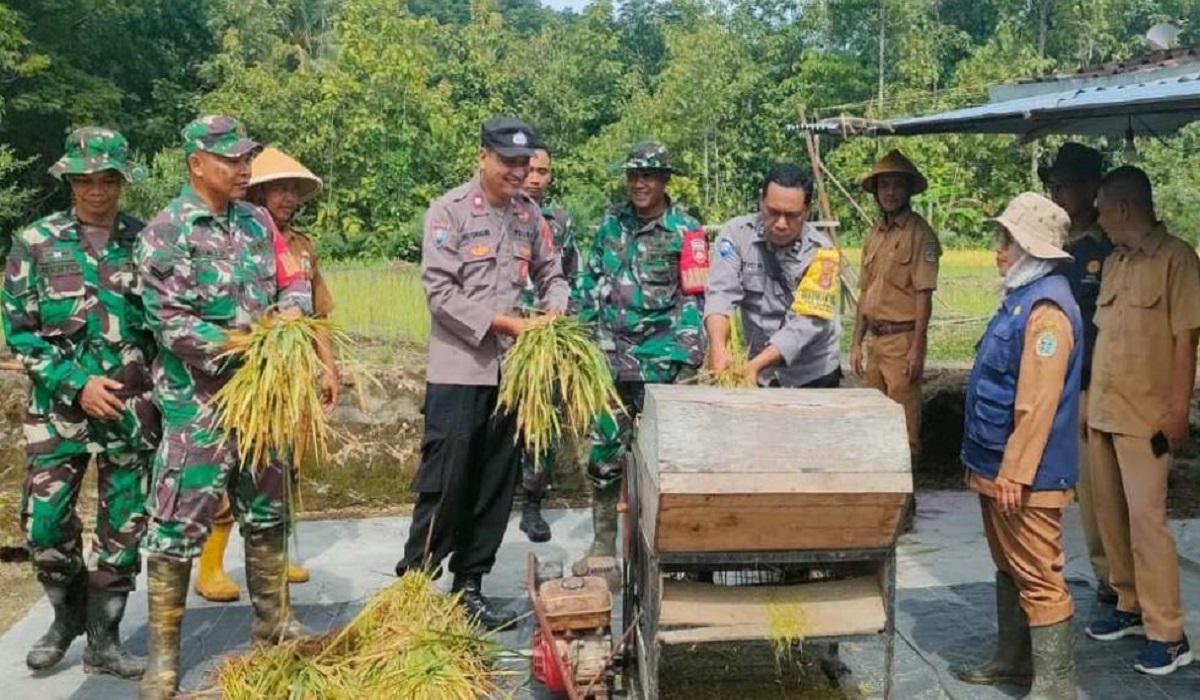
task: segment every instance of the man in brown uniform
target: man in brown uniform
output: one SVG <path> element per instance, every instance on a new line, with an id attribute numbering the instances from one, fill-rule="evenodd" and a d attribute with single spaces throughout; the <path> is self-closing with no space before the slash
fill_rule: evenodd
<path id="1" fill-rule="evenodd" d="M 492 569 L 505 530 L 520 472 L 514 415 L 496 412 L 501 358 L 515 338 L 537 321 L 520 317 L 521 296 L 531 279 L 541 306 L 553 314 L 565 310 L 570 292 L 548 227 L 537 205 L 521 191 L 537 136 L 523 121 L 496 117 L 482 125 L 478 175 L 434 201 L 426 214 L 421 273 L 432 321 L 424 412 L 425 424 L 421 461 L 414 483 L 418 496 L 403 558 L 396 566 L 397 575 L 423 567 L 437 570 L 448 554 L 454 592 L 462 591 L 462 606 L 486 628 L 508 626 L 516 617 L 494 607 L 481 591 L 481 578 Z"/>
<path id="2" fill-rule="evenodd" d="M 1144 635 L 1149 639 L 1135 661 L 1135 670 L 1163 676 L 1192 661 L 1192 654 L 1185 634 L 1178 560 L 1166 513 L 1167 478 L 1173 452 L 1187 443 L 1189 428 L 1188 418 L 1196 367 L 1197 338 L 1200 327 L 1200 262 L 1189 244 L 1169 233 L 1155 215 L 1150 181 L 1142 170 L 1128 166 L 1110 172 L 1102 181 L 1097 199 L 1099 222 L 1116 247 L 1106 264 L 1095 315 L 1098 333 L 1089 398 L 1088 421 L 1094 505 L 1109 566 L 1110 582 L 1119 595 L 1115 613 L 1088 626 L 1088 635 L 1104 642 L 1132 635 Z"/>
<path id="3" fill-rule="evenodd" d="M 901 152 L 893 150 L 879 160 L 861 183 L 864 190 L 873 194 L 883 216 L 870 232 L 863 251 L 860 295 L 851 349 L 852 370 L 869 384 L 904 406 L 911 454 L 915 461 L 920 449 L 921 384 L 926 355 L 927 330 L 932 308 L 932 294 L 936 288 L 941 247 L 935 234 L 925 220 L 910 207 L 911 197 L 927 190 L 927 180 Z M 868 332 L 871 337 L 864 369 L 863 342 Z"/>

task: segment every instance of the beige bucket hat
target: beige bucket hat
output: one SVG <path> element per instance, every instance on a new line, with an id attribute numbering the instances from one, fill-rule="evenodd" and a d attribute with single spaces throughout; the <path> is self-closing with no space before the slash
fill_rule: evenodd
<path id="1" fill-rule="evenodd" d="M 1068 236 L 1070 220 L 1068 214 L 1060 207 L 1043 195 L 1032 192 L 1025 192 L 1014 198 L 1000 215 L 989 220 L 1007 231 L 1025 251 L 1035 258 L 1050 260 L 1067 260 L 1073 258 L 1062 247 Z"/>
<path id="2" fill-rule="evenodd" d="M 870 193 L 875 193 L 877 180 L 880 175 L 889 174 L 898 174 L 908 176 L 912 183 L 912 195 L 919 195 L 928 188 L 928 181 L 912 162 L 899 149 L 894 149 L 878 160 L 874 165 L 871 171 L 860 180 L 861 188 Z"/>
<path id="3" fill-rule="evenodd" d="M 277 148 L 267 146 L 252 160 L 252 170 L 249 187 L 281 180 L 298 180 L 300 187 L 300 200 L 304 201 L 319 193 L 323 187 L 323 181 L 300 163 Z"/>

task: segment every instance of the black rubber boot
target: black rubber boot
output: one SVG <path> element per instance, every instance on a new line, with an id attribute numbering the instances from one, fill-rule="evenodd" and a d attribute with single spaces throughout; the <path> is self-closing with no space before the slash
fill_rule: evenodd
<path id="1" fill-rule="evenodd" d="M 83 656 L 85 673 L 110 675 L 129 680 L 141 678 L 146 666 L 146 659 L 128 653 L 120 646 L 119 627 L 125 611 L 128 594 L 91 590 L 88 595 L 86 610 L 86 628 L 88 643 Z"/>
<path id="2" fill-rule="evenodd" d="M 524 503 L 519 527 L 521 531 L 525 533 L 530 541 L 536 543 L 542 543 L 550 541 L 552 537 L 551 528 L 544 518 L 541 511 L 542 494 L 523 489 Z"/>
<path id="3" fill-rule="evenodd" d="M 54 612 L 54 619 L 50 627 L 28 652 L 26 660 L 27 666 L 33 671 L 42 671 L 51 668 L 60 662 L 73 640 L 84 632 L 84 625 L 86 597 L 86 574 L 82 572 L 68 582 L 50 581 L 43 581 L 43 586 Z"/>
<path id="4" fill-rule="evenodd" d="M 1074 656 L 1074 632 L 1069 619 L 1054 625 L 1031 628 L 1033 665 L 1035 675 L 1031 691 L 1023 700 L 1073 700 L 1077 699 L 1076 668 Z"/>
<path id="5" fill-rule="evenodd" d="M 245 538 L 245 557 L 247 584 L 255 618 L 252 628 L 252 641 L 259 643 L 275 644 L 281 641 L 311 636 L 310 632 L 292 617 L 288 595 L 286 548 L 286 528 L 281 526 L 265 530 L 248 533 Z"/>
<path id="6" fill-rule="evenodd" d="M 452 588 L 452 592 L 461 592 L 461 603 L 471 617 L 488 630 L 495 630 L 509 627 L 516 622 L 517 616 L 496 608 L 490 600 L 482 594 L 482 575 L 456 575 Z"/>
<path id="7" fill-rule="evenodd" d="M 179 662 L 180 636 L 191 571 L 191 560 L 182 560 L 161 556 L 150 556 L 147 562 L 149 614 L 148 628 L 149 634 L 149 653 L 139 689 L 139 700 L 169 700 L 175 697 L 179 683 Z"/>
<path id="8" fill-rule="evenodd" d="M 1025 613 L 1020 606 L 1019 592 L 1011 578 L 1005 573 L 997 572 L 995 578 L 995 590 L 998 636 L 996 649 L 991 660 L 978 666 L 958 666 L 951 669 L 952 673 L 966 683 L 985 685 L 1008 683 L 1019 685 L 1029 685 L 1032 681 L 1034 672 L 1030 630 Z"/>

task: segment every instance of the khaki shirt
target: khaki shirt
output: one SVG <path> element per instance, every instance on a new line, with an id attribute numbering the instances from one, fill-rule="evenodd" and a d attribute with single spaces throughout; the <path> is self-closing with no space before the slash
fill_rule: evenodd
<path id="1" fill-rule="evenodd" d="M 923 218 L 915 212 L 909 211 L 889 220 L 883 220 L 876 224 L 869 234 L 863 253 L 860 283 L 862 312 L 869 321 L 911 322 L 916 320 L 916 296 L 918 292 L 932 291 L 936 289 L 939 263 L 942 251 L 936 235 Z"/>
<path id="2" fill-rule="evenodd" d="M 477 177 L 435 200 L 425 216 L 423 244 L 422 277 L 432 321 L 427 379 L 430 383 L 485 386 L 498 385 L 500 358 L 511 342 L 489 330 L 497 314 L 520 315 L 520 296 L 531 277 L 545 309 L 561 311 L 566 308 L 569 290 L 549 228 L 534 201 L 521 194 L 501 211 L 488 205 Z"/>
<path id="3" fill-rule="evenodd" d="M 759 215 L 747 215 L 730 220 L 722 228 L 716 240 L 716 255 L 712 259 L 705 295 L 705 317 L 716 314 L 730 316 L 736 308 L 740 308 L 750 359 L 760 353 L 769 345 L 776 347 L 785 361 L 782 366 L 768 368 L 759 374 L 759 384 L 766 385 L 775 380 L 783 387 L 799 387 L 828 375 L 839 367 L 840 320 L 837 311 L 837 268 L 829 271 L 830 313 L 797 313 L 792 309 L 797 290 L 821 250 L 837 260 L 837 249 L 827 233 L 806 223 L 797 241 L 783 249 L 775 248 L 766 240 Z M 779 280 L 774 277 L 766 255 L 775 257 Z"/>
<path id="4" fill-rule="evenodd" d="M 1050 435 L 1067 378 L 1069 363 L 1075 341 L 1069 318 L 1053 303 L 1043 302 L 1034 307 L 1027 322 L 1014 407 L 1013 431 L 1006 444 L 999 475 L 1026 486 L 1033 484 Z M 1033 491 L 1026 489 L 1022 503 L 1025 507 L 1046 508 L 1063 508 L 1069 505 L 1073 497 L 1072 489 L 1057 491 Z M 995 498 L 996 490 L 994 482 L 974 473 L 969 473 L 968 485 L 978 493 Z M 1054 354 L 1046 356 L 1038 352 L 1041 337 L 1048 331 L 1053 332 L 1058 340 Z"/>
<path id="5" fill-rule="evenodd" d="M 1098 329 L 1089 394 L 1088 426 L 1096 430 L 1123 435 L 1150 438 L 1165 425 L 1169 407 L 1167 398 L 1172 391 L 1175 337 L 1200 327 L 1200 261 L 1190 246 L 1160 225 L 1134 248 L 1117 246 L 1105 262 L 1095 318 Z"/>

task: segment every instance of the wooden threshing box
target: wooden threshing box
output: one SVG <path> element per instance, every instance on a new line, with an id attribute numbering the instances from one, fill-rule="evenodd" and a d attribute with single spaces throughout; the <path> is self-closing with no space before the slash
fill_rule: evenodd
<path id="1" fill-rule="evenodd" d="M 871 389 L 803 390 L 775 389 L 722 389 L 692 386 L 648 385 L 636 445 L 640 498 L 639 528 L 650 552 L 727 552 L 870 549 L 893 547 L 905 503 L 913 488 L 903 409 L 880 393 Z"/>

